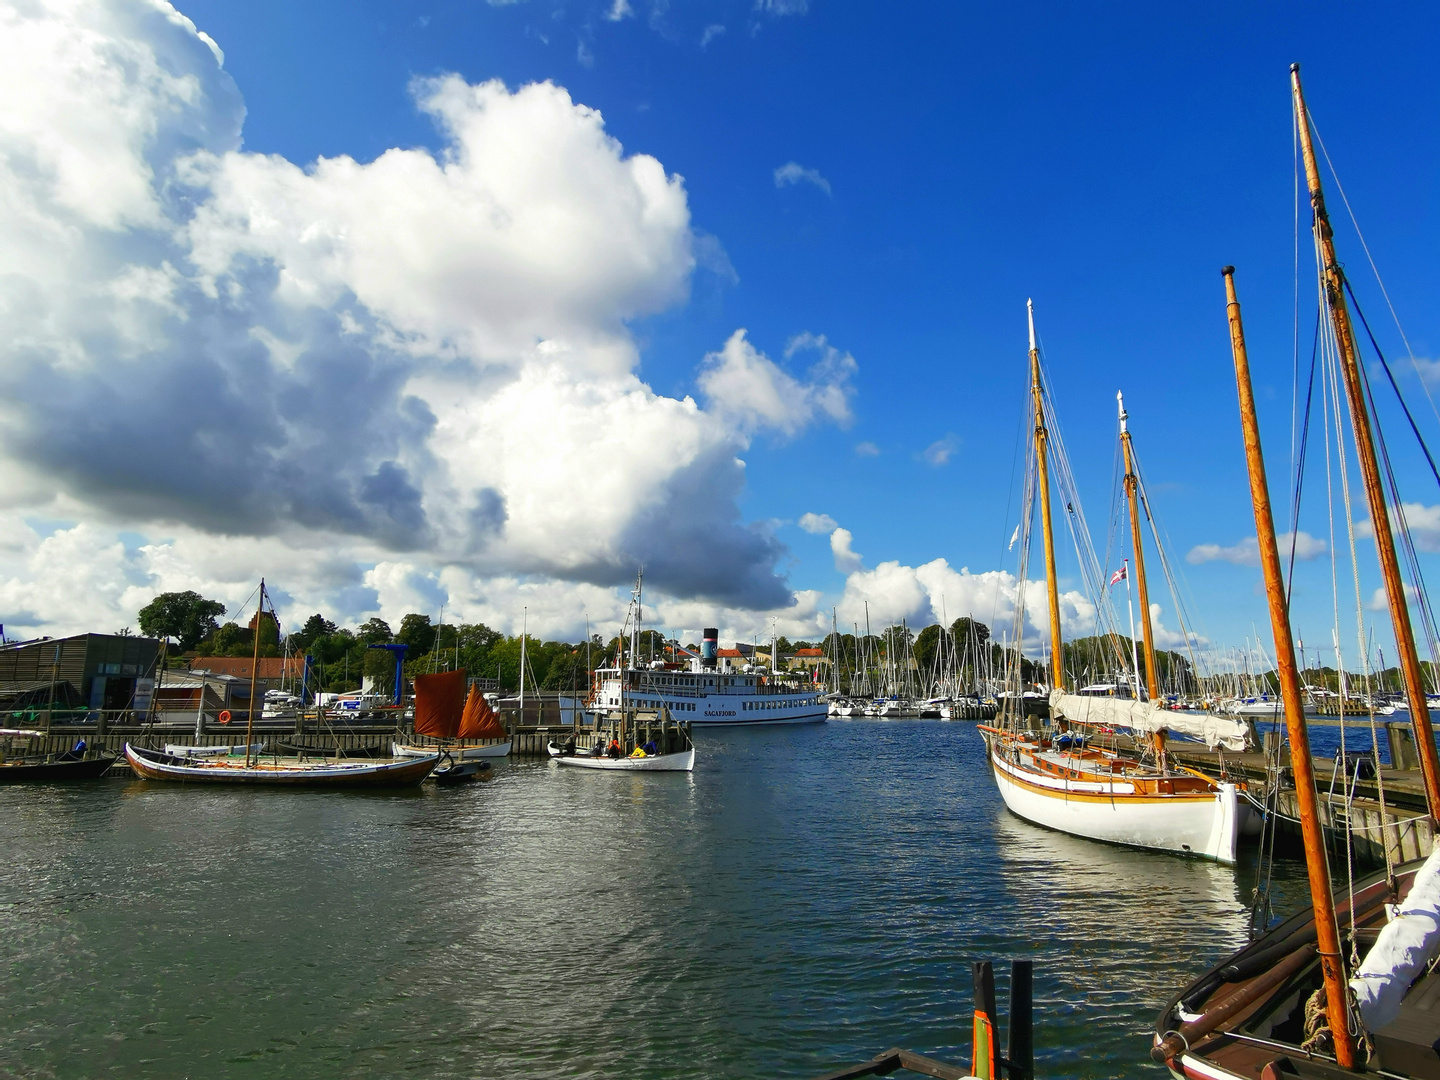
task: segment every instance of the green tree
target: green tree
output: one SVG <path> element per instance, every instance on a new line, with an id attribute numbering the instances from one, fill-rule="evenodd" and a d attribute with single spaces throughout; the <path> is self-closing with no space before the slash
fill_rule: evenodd
<path id="1" fill-rule="evenodd" d="M 395 634 L 395 641 L 409 646 L 409 657 L 413 659 L 428 654 L 433 648 L 436 638 L 436 629 L 431 623 L 430 616 L 413 613 L 404 615 L 399 629 Z"/>
<path id="2" fill-rule="evenodd" d="M 928 676 L 934 663 L 944 629 L 938 624 L 933 624 L 922 629 L 916 637 L 913 648 L 915 659 L 921 673 Z"/>
<path id="3" fill-rule="evenodd" d="M 390 625 L 380 618 L 376 617 L 370 619 L 359 627 L 356 636 L 360 641 L 367 644 L 376 643 L 390 643 L 394 638 Z"/>
<path id="4" fill-rule="evenodd" d="M 307 620 L 301 630 L 289 635 L 289 640 L 294 647 L 303 652 L 308 650 L 314 642 L 321 638 L 335 633 L 338 629 L 336 625 L 323 617 L 323 615 L 316 613 Z"/>
<path id="5" fill-rule="evenodd" d="M 175 638 L 181 651 L 189 651 L 218 629 L 217 617 L 227 612 L 224 603 L 207 599 L 193 591 L 162 593 L 138 612 L 138 621 L 142 632 L 150 637 Z"/>
<path id="6" fill-rule="evenodd" d="M 203 643 L 205 651 L 211 656 L 242 655 L 250 652 L 251 631 L 233 622 L 228 622 L 221 626 Z"/>

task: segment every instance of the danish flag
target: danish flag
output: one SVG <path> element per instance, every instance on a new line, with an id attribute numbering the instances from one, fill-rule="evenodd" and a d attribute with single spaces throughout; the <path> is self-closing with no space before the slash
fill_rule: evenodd
<path id="1" fill-rule="evenodd" d="M 1127 576 L 1127 565 L 1122 565 L 1112 576 L 1109 581 L 1109 585 L 1113 586 L 1121 581 L 1126 580 Z"/>

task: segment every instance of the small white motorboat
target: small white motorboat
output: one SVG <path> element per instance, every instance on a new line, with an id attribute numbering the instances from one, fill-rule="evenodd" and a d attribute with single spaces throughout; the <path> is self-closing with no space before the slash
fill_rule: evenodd
<path id="1" fill-rule="evenodd" d="M 618 771 L 693 771 L 695 756 L 694 747 L 676 753 L 612 758 L 607 756 L 595 757 L 588 755 L 566 753 L 565 749 L 552 742 L 548 744 L 549 755 L 560 765 L 599 770 Z"/>

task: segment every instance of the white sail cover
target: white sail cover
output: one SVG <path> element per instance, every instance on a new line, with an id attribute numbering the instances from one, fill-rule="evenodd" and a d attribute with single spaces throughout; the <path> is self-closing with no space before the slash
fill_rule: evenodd
<path id="1" fill-rule="evenodd" d="M 1440 950 L 1440 848 L 1436 848 L 1414 877 L 1411 890 L 1391 921 L 1385 926 L 1349 984 L 1354 992 L 1365 1028 L 1374 1033 L 1397 1019 L 1404 998 L 1415 978 L 1425 970 Z"/>
<path id="2" fill-rule="evenodd" d="M 1234 751 L 1243 751 L 1247 746 L 1248 725 L 1236 719 L 1205 714 L 1170 711 L 1151 703 L 1111 697 L 1067 694 L 1060 690 L 1053 690 L 1049 699 L 1052 716 L 1059 716 L 1076 723 L 1126 728 L 1136 732 L 1149 733 L 1165 730 L 1202 740 L 1210 748 L 1222 747 Z"/>

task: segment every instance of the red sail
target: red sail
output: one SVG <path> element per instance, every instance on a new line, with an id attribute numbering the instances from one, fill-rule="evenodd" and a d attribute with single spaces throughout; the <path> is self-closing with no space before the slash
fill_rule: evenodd
<path id="1" fill-rule="evenodd" d="M 463 739 L 497 739 L 506 737 L 506 732 L 488 702 L 476 687 L 472 686 L 469 697 L 466 702 L 459 730 L 459 737 Z"/>
<path id="2" fill-rule="evenodd" d="M 466 674 L 463 669 L 451 672 L 417 676 L 414 681 L 415 689 L 415 734 L 444 739 L 454 738 L 460 726 L 466 685 Z"/>

